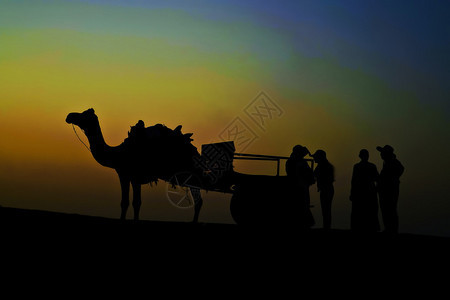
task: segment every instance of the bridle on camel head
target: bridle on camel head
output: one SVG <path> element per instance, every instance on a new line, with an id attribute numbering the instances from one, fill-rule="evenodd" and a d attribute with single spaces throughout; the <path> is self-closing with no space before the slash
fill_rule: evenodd
<path id="1" fill-rule="evenodd" d="M 74 124 L 72 124 L 73 129 L 75 134 L 80 142 L 84 145 L 89 152 L 91 152 L 90 148 L 82 141 L 77 132 L 74 126 Z"/>

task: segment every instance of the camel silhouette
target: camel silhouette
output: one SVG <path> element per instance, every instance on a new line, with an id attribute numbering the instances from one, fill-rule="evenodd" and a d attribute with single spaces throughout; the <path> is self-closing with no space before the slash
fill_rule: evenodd
<path id="1" fill-rule="evenodd" d="M 130 201 L 129 202 L 130 182 L 133 190 L 133 198 L 134 220 L 139 220 L 139 215 L 141 204 L 141 185 L 156 182 L 160 179 L 170 182 L 174 174 L 187 174 L 185 178 L 177 178 L 188 185 L 194 198 L 194 215 L 193 222 L 197 222 L 203 201 L 201 197 L 199 186 L 188 182 L 189 174 L 196 173 L 201 174 L 202 170 L 195 166 L 195 158 L 200 156 L 195 146 L 191 144 L 192 133 L 185 134 L 181 132 L 182 125 L 178 126 L 173 130 L 161 124 L 145 127 L 144 122 L 140 120 L 136 125 L 132 127 L 123 143 L 114 147 L 106 145 L 95 110 L 91 108 L 81 113 L 69 113 L 66 122 L 77 126 L 83 130 L 88 139 L 91 152 L 95 160 L 103 166 L 114 169 L 119 176 L 121 188 L 121 219 L 125 220 Z"/>
<path id="2" fill-rule="evenodd" d="M 136 125 L 131 127 L 127 138 L 120 145 L 113 147 L 106 145 L 95 110 L 91 108 L 81 113 L 69 113 L 66 119 L 67 123 L 80 127 L 87 136 L 89 143 L 89 148 L 95 160 L 103 166 L 115 169 L 119 177 L 122 191 L 121 206 L 121 219 L 125 221 L 129 202 L 130 183 L 133 189 L 133 197 L 134 219 L 138 221 L 141 204 L 141 185 L 163 180 L 174 186 L 183 187 L 184 191 L 189 191 L 194 205 L 194 213 L 193 222 L 198 222 L 199 213 L 203 203 L 200 190 L 212 191 L 232 194 L 230 202 L 230 213 L 236 223 L 242 226 L 283 226 L 287 228 L 307 227 L 311 226 L 308 216 L 310 212 L 304 196 L 299 195 L 296 186 L 288 176 L 259 175 L 245 174 L 235 171 L 232 164 L 235 151 L 233 142 L 225 142 L 202 145 L 202 155 L 191 142 L 192 133 L 182 134 L 180 125 L 173 130 L 161 124 L 146 127 L 143 121 L 138 121 Z M 272 156 L 255 155 L 267 159 L 281 158 Z M 250 154 L 239 154 L 254 156 Z"/>

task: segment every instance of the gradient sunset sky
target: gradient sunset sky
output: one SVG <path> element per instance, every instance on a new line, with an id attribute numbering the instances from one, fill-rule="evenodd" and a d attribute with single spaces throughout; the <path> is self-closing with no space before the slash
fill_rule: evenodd
<path id="1" fill-rule="evenodd" d="M 222 141 L 224 131 L 237 122 L 244 124 L 256 138 L 249 144 L 241 147 L 244 152 L 288 156 L 295 143 L 307 146 L 311 150 L 324 149 L 336 170 L 333 228 L 349 229 L 351 205 L 349 198 L 351 173 L 361 148 L 370 150 L 370 159 L 381 171 L 382 163 L 375 146 L 391 144 L 406 170 L 402 178 L 399 206 L 401 232 L 450 236 L 450 117 L 450 3 L 445 1 L 181 1 L 100 1 L 0 1 L 0 205 L 111 217 L 118 218 L 120 211 L 120 187 L 116 172 L 99 165 L 77 139 L 71 126 L 65 123 L 66 114 L 95 108 L 106 140 L 111 145 L 119 145 L 127 135 L 129 127 L 141 119 L 148 125 L 162 123 L 172 128 L 182 123 L 184 132 L 193 132 L 194 144 L 200 150 L 202 144 Z M 165 185 L 162 181 L 156 188 L 144 187 L 141 219 L 190 221 L 194 211 L 175 208 L 166 198 Z M 229 195 L 205 192 L 200 222 L 233 222 L 229 212 Z M 246 114 L 262 91 L 281 110 L 260 127 Z M 255 174 L 275 174 L 275 163 L 235 163 L 236 171 Z M 321 227 L 320 206 L 315 186 L 311 190 L 314 217 Z"/>

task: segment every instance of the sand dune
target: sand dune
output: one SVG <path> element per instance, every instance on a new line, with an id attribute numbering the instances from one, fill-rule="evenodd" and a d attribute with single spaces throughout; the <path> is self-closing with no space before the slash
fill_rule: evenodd
<path id="1" fill-rule="evenodd" d="M 226 272 L 239 272 L 245 269 L 249 272 L 292 269 L 304 272 L 322 272 L 326 270 L 339 270 L 345 272 L 359 269 L 355 274 L 367 272 L 373 275 L 378 270 L 396 270 L 396 275 L 415 272 L 423 276 L 435 268 L 442 268 L 448 265 L 448 255 L 450 248 L 450 238 L 404 234 L 393 237 L 387 237 L 380 233 L 370 236 L 357 236 L 346 230 L 332 230 L 328 232 L 318 229 L 303 233 L 293 230 L 278 228 L 257 228 L 247 229 L 229 224 L 195 224 L 175 222 L 165 222 L 144 220 L 137 223 L 130 221 L 122 222 L 116 219 L 53 212 L 0 207 L 0 224 L 2 231 L 2 256 L 18 264 L 27 266 L 39 264 L 39 269 L 63 265 L 65 271 L 82 266 L 101 266 L 100 271 L 128 268 L 142 270 L 158 268 L 162 271 L 179 270 L 181 267 L 216 274 Z"/>

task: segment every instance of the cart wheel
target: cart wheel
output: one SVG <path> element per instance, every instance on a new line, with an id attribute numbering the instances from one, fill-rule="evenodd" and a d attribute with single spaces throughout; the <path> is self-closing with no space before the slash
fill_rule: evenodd
<path id="1" fill-rule="evenodd" d="M 201 192 L 201 181 L 199 177 L 195 174 L 190 172 L 179 172 L 172 176 L 167 183 L 166 190 L 167 198 L 171 204 L 178 208 L 186 209 L 194 207 L 197 202 L 201 197 L 200 190 Z"/>
<path id="2" fill-rule="evenodd" d="M 241 184 L 232 195 L 230 206 L 230 212 L 233 219 L 238 225 L 263 227 L 266 226 L 274 227 L 281 226 L 287 226 L 300 224 L 305 221 L 302 213 L 301 200 L 294 197 L 299 195 L 293 195 L 284 185 L 275 183 L 272 186 L 266 185 L 263 190 L 258 184 Z"/>
<path id="3" fill-rule="evenodd" d="M 266 221 L 267 213 L 265 197 L 263 192 L 250 186 L 244 186 L 240 185 L 233 194 L 230 204 L 230 212 L 233 219 L 238 225 L 245 226 L 251 226 L 255 225 L 260 226 Z"/>

